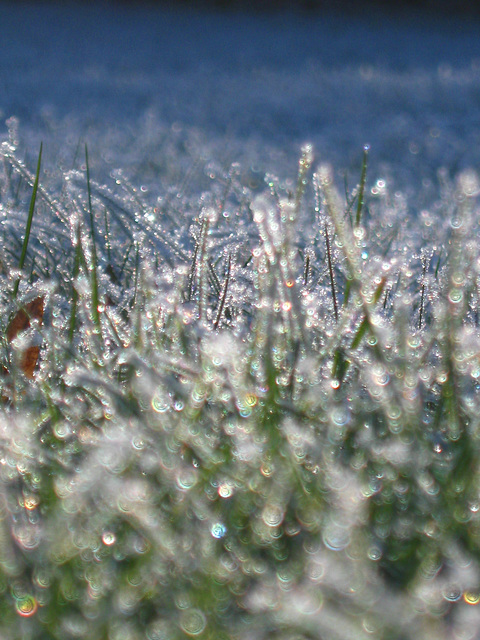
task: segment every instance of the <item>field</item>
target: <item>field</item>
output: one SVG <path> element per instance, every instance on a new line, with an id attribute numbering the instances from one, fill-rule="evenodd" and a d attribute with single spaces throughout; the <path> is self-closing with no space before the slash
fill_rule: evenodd
<path id="1" fill-rule="evenodd" d="M 437 640 L 480 639 L 480 324 L 480 127 L 480 43 L 476 20 L 430 12 L 373 9 L 354 12 L 250 12 L 152 3 L 0 2 L 0 325 L 0 640 Z"/>
<path id="2" fill-rule="evenodd" d="M 268 172 L 263 183 L 237 163 L 224 166 L 200 159 L 160 197 L 119 170 L 97 183 L 101 163 L 83 143 L 76 146 L 68 168 L 42 165 L 43 146 L 36 160 L 33 150 L 19 152 L 15 121 L 11 121 L 10 139 L 2 144 L 0 231 L 2 354 L 0 445 L 0 634 L 7 639 L 172 639 L 190 637 L 225 639 L 474 640 L 480 631 L 479 381 L 480 377 L 479 282 L 480 258 L 478 243 L 480 179 L 473 170 L 438 174 L 437 199 L 408 217 L 412 203 L 381 180 L 370 180 L 367 146 L 352 184 L 338 184 L 331 166 L 317 162 L 312 147 L 303 146 L 295 175 L 283 179 Z"/>

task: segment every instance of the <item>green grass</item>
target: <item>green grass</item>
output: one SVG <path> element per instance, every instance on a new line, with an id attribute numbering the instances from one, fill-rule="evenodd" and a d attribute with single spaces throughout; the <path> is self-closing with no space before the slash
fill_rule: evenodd
<path id="1" fill-rule="evenodd" d="M 478 178 L 470 171 L 445 184 L 429 209 L 406 216 L 403 198 L 368 180 L 365 150 L 357 188 L 341 198 L 328 166 L 315 167 L 311 148 L 303 149 L 296 183 L 269 178 L 270 192 L 252 193 L 236 168 L 218 175 L 207 194 L 177 197 L 153 204 L 121 176 L 111 188 L 96 183 L 86 150 L 85 171 L 66 173 L 59 184 L 41 172 L 41 148 L 35 176 L 8 147 L 2 147 L 0 254 L 0 320 L 3 326 L 0 431 L 0 636 L 9 639 L 261 639 L 384 640 L 474 638 L 478 628 L 480 594 L 479 399 L 480 380 L 479 279 L 480 266 Z M 41 296 L 46 306 L 42 322 L 31 319 L 26 331 L 9 342 L 6 331 L 12 315 L 12 290 L 21 306 Z M 42 342 L 35 378 L 30 379 L 21 371 L 25 349 Z"/>

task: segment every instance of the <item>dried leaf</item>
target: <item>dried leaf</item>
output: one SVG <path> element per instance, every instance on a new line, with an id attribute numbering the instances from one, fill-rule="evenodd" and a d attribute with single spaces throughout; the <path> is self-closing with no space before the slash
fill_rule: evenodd
<path id="1" fill-rule="evenodd" d="M 19 310 L 11 321 L 7 329 L 7 338 L 10 343 L 23 331 L 30 328 L 30 320 L 33 319 L 37 320 L 41 323 L 43 319 L 44 307 L 44 297 L 37 297 Z M 24 374 L 29 378 L 33 378 L 35 369 L 37 364 L 40 351 L 40 346 L 33 345 L 27 348 L 22 355 L 21 364 L 21 368 Z"/>

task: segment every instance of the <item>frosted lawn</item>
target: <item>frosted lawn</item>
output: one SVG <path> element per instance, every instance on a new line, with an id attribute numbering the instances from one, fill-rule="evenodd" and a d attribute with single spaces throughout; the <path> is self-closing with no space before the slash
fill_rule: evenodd
<path id="1" fill-rule="evenodd" d="M 478 456 L 480 354 L 478 233 L 480 180 L 472 170 L 452 177 L 440 172 L 436 197 L 418 204 L 368 172 L 366 151 L 356 187 L 342 191 L 329 166 L 318 165 L 309 146 L 303 149 L 295 176 L 250 171 L 240 164 L 212 162 L 183 141 L 165 138 L 166 148 L 175 149 L 163 167 L 134 166 L 129 175 L 80 145 L 57 157 L 35 173 L 35 161 L 26 161 L 11 121 L 10 139 L 1 145 L 1 316 L 3 327 L 0 440 L 0 630 L 4 638 L 165 639 L 191 637 L 223 639 L 475 639 L 480 629 L 479 541 L 480 517 Z M 11 326 L 40 299 L 42 312 L 28 314 L 25 329 L 14 333 Z M 31 375 L 25 370 L 25 353 L 37 355 Z M 28 245 L 25 240 L 30 210 L 33 215 Z"/>

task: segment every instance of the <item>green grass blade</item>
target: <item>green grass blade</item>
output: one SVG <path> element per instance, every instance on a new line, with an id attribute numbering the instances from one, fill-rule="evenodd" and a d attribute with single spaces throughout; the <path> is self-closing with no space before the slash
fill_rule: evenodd
<path id="1" fill-rule="evenodd" d="M 328 225 L 329 224 L 325 223 L 325 235 L 327 254 L 327 258 L 329 274 L 332 295 L 334 310 L 335 320 L 338 324 L 338 307 L 334 276 L 333 265 L 330 240 L 328 229 Z"/>
<path id="2" fill-rule="evenodd" d="M 32 223 L 39 181 L 39 176 L 40 174 L 43 143 L 41 143 L 39 153 L 35 178 L 29 209 L 25 233 L 19 265 L 19 270 L 22 271 L 24 267 L 28 246 Z M 13 294 L 13 298 L 16 298 L 18 292 L 20 281 L 20 275 L 15 283 Z"/>
<path id="3" fill-rule="evenodd" d="M 369 145 L 365 145 L 364 149 L 362 167 L 359 190 L 355 223 L 355 227 L 360 225 L 362 212 L 364 205 L 364 196 L 365 190 L 367 169 L 368 159 Z"/>
<path id="4" fill-rule="evenodd" d="M 75 255 L 74 267 L 72 277 L 72 302 L 70 316 L 68 337 L 70 345 L 72 344 L 76 326 L 76 316 L 78 301 L 78 293 L 75 287 L 74 281 L 79 275 L 82 254 L 81 239 L 81 226 L 79 222 L 77 227 Z"/>
<path id="5" fill-rule="evenodd" d="M 92 318 L 95 326 L 98 332 L 101 333 L 101 325 L 99 311 L 99 294 L 97 268 L 97 257 L 95 237 L 95 227 L 92 203 L 89 164 L 87 144 L 85 146 L 86 171 L 87 181 L 88 205 L 90 224 L 91 241 L 92 245 L 91 249 L 92 253 L 91 276 L 91 287 L 92 291 L 91 308 Z"/>
<path id="6" fill-rule="evenodd" d="M 351 349 L 354 350 L 358 347 L 361 341 L 367 330 L 367 329 L 371 329 L 371 322 L 370 318 L 368 314 L 366 314 L 359 327 L 352 341 L 351 345 Z M 383 292 L 385 286 L 386 280 L 382 278 L 382 280 L 375 291 L 374 298 L 374 304 L 378 303 Z"/>

